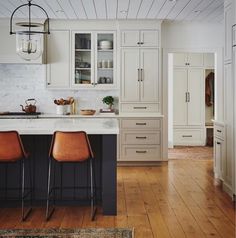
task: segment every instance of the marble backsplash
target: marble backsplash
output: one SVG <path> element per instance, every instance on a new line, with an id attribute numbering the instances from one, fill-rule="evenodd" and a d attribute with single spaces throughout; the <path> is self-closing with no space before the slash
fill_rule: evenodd
<path id="1" fill-rule="evenodd" d="M 46 65 L 31 65 L 9 64 L 0 64 L 0 112 L 5 111 L 21 111 L 20 104 L 25 104 L 25 100 L 29 98 L 35 98 L 37 101 L 37 111 L 45 113 L 56 113 L 55 105 L 53 102 L 54 99 L 62 98 L 66 98 L 70 96 L 74 97 L 78 102 L 77 106 L 77 110 L 84 109 L 94 109 L 98 110 L 106 106 L 102 102 L 102 97 L 109 95 L 114 96 L 117 104 L 119 92 L 118 90 L 50 90 L 45 88 L 46 74 Z M 117 108 L 117 105 L 114 106 Z"/>

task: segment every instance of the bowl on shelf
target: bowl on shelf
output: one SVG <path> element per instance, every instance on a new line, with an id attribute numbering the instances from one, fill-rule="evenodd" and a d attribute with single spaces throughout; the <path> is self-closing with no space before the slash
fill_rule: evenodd
<path id="1" fill-rule="evenodd" d="M 81 115 L 94 115 L 96 111 L 97 110 L 89 109 L 81 109 L 80 112 Z"/>
<path id="2" fill-rule="evenodd" d="M 101 49 L 112 49 L 112 41 L 104 40 L 100 41 L 99 40 L 98 48 Z"/>

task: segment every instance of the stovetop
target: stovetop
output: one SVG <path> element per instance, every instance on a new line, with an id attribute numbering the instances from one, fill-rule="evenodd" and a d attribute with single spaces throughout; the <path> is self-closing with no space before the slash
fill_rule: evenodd
<path id="1" fill-rule="evenodd" d="M 39 112 L 32 113 L 18 112 L 0 112 L 0 119 L 13 118 L 11 119 L 20 118 L 38 118 L 38 115 L 42 114 Z"/>

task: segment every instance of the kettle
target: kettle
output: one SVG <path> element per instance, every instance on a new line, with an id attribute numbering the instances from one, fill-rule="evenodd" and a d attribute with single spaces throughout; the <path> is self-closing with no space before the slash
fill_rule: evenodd
<path id="1" fill-rule="evenodd" d="M 37 101 L 34 99 L 28 99 L 25 101 L 26 105 L 24 109 L 23 105 L 19 105 L 22 107 L 22 111 L 26 112 L 27 113 L 35 113 L 36 111 L 36 107 L 35 105 Z M 31 103 L 32 101 L 32 105 Z"/>

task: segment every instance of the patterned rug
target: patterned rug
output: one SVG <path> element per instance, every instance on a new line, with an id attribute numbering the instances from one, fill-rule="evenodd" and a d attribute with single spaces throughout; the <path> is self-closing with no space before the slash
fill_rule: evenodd
<path id="1" fill-rule="evenodd" d="M 134 238 L 134 234 L 133 229 L 125 228 L 86 228 L 82 229 L 18 229 L 4 230 L 0 230 L 0 238 L 5 238 L 9 237 L 12 238 L 14 237 L 21 238 L 25 237 L 30 238 L 63 238 L 95 238 Z"/>

